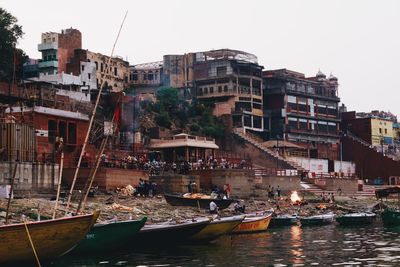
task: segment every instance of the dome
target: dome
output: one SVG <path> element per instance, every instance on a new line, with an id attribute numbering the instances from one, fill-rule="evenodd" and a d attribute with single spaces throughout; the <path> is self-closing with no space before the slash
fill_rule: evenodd
<path id="1" fill-rule="evenodd" d="M 336 81 L 339 79 L 331 73 L 328 79 L 331 81 Z"/>
<path id="2" fill-rule="evenodd" d="M 317 78 L 320 78 L 325 79 L 326 77 L 326 75 L 319 70 L 317 74 L 316 75 Z"/>

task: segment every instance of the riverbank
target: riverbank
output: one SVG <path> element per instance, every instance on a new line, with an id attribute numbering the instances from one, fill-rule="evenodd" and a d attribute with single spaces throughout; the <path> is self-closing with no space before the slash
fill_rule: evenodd
<path id="1" fill-rule="evenodd" d="M 191 207 L 175 207 L 168 204 L 162 195 L 158 195 L 150 198 L 137 197 L 119 193 L 113 195 L 99 194 L 88 199 L 85 211 L 90 212 L 97 210 L 102 211 L 98 221 L 117 220 L 123 220 L 139 218 L 144 216 L 148 217 L 148 223 L 154 223 L 172 220 L 180 220 L 197 217 L 208 216 L 207 211 Z M 316 196 L 306 196 L 300 205 L 293 205 L 288 196 L 282 196 L 279 200 L 271 199 L 260 200 L 250 199 L 242 200 L 246 208 L 246 213 L 273 209 L 276 213 L 287 214 L 296 214 L 303 216 L 314 215 L 331 211 L 337 214 L 353 211 L 364 211 L 369 209 L 378 203 L 375 198 L 362 197 L 358 198 L 346 196 L 337 196 L 334 204 L 330 203 L 320 202 Z M 11 200 L 10 215 L 10 222 L 20 222 L 24 219 L 31 221 L 37 220 L 39 215 L 42 219 L 52 218 L 55 202 L 45 198 L 25 198 Z M 7 199 L 0 199 L 0 224 L 4 222 L 5 212 L 7 205 Z M 60 201 L 57 210 L 56 217 L 61 217 L 65 215 L 65 209 L 66 203 Z M 232 204 L 229 208 L 221 211 L 221 216 L 229 216 L 234 214 L 234 209 Z M 71 211 L 77 210 L 77 203 L 71 203 Z"/>

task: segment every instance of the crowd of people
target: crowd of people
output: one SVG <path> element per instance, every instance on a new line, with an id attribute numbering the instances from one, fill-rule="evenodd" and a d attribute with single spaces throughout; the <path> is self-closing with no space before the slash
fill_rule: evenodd
<path id="1" fill-rule="evenodd" d="M 110 168 L 136 169 L 141 170 L 145 170 L 149 172 L 150 176 L 160 175 L 166 172 L 171 172 L 181 174 L 186 174 L 191 170 L 221 169 L 230 169 L 234 168 L 239 169 L 251 169 L 251 164 L 247 161 L 245 159 L 230 161 L 223 157 L 218 158 L 211 156 L 199 159 L 195 162 L 189 162 L 185 160 L 181 160 L 174 162 L 166 162 L 159 157 L 150 160 L 146 154 L 138 155 L 129 155 L 122 158 L 117 156 L 114 154 L 110 155 L 103 153 L 100 157 L 100 166 Z M 82 157 L 81 167 L 93 167 L 93 162 L 86 153 Z"/>

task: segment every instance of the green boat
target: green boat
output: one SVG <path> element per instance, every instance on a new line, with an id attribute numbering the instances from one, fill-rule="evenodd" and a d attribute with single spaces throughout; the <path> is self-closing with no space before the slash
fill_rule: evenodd
<path id="1" fill-rule="evenodd" d="M 73 253 L 94 253 L 98 252 L 105 251 L 109 252 L 120 248 L 126 244 L 132 239 L 135 234 L 139 232 L 144 225 L 147 220 L 147 216 L 139 220 L 131 220 L 115 222 L 100 224 L 95 224 L 91 231 L 87 234 L 85 239 L 78 244 L 73 251 Z"/>
<path id="2" fill-rule="evenodd" d="M 375 218 L 377 214 L 370 212 L 360 212 L 356 213 L 350 213 L 342 215 L 336 217 L 336 221 L 342 226 L 356 226 L 364 224 L 371 224 Z"/>
<path id="3" fill-rule="evenodd" d="M 272 217 L 269 227 L 278 227 L 289 226 L 297 224 L 298 220 L 298 216 L 296 215 L 278 215 L 274 217 Z"/>
<path id="4" fill-rule="evenodd" d="M 382 220 L 385 226 L 400 226 L 400 210 L 396 210 L 391 208 L 387 208 L 382 212 L 381 217 L 382 215 Z"/>

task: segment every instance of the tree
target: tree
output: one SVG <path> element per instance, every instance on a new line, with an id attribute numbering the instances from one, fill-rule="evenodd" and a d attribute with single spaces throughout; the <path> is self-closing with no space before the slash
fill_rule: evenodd
<path id="1" fill-rule="evenodd" d="M 17 49 L 16 45 L 18 41 L 23 35 L 22 26 L 17 24 L 17 19 L 9 13 L 4 9 L 0 7 L 0 80 L 11 82 L 13 81 L 14 73 L 14 66 L 15 68 L 15 74 L 17 79 L 20 79 L 22 76 L 22 67 L 26 60 L 26 55 L 21 49 Z"/>
<path id="2" fill-rule="evenodd" d="M 156 94 L 157 100 L 160 104 L 162 109 L 163 109 L 168 112 L 172 112 L 177 111 L 180 102 L 179 99 L 178 94 L 178 90 L 174 88 L 169 87 L 165 87 L 159 89 Z"/>

